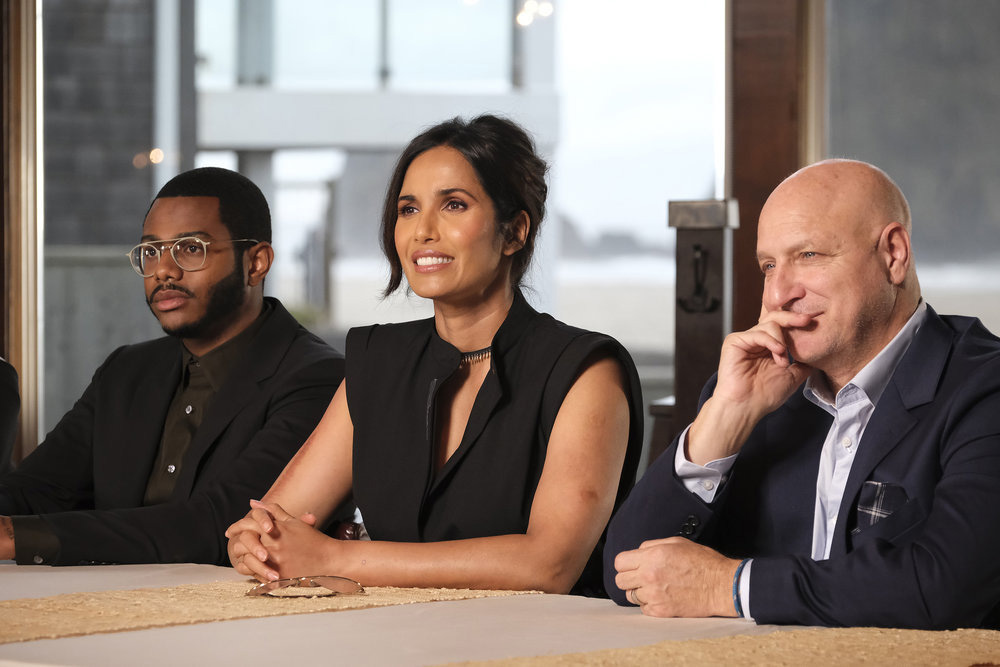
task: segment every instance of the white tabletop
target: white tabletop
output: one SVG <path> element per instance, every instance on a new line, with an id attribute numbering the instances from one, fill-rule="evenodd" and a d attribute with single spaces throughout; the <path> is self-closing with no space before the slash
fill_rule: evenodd
<path id="1" fill-rule="evenodd" d="M 0 664 L 117 665 L 193 665 L 210 664 L 269 665 L 355 664 L 374 665 L 426 665 L 458 661 L 555 654 L 650 644 L 669 639 L 709 638 L 736 634 L 761 634 L 776 629 L 739 619 L 653 619 L 642 616 L 636 608 L 620 608 L 610 601 L 560 595 L 523 595 L 393 606 L 369 609 L 219 622 L 0 645 Z M 0 600 L 45 596 L 73 592 L 166 586 L 243 578 L 229 568 L 189 564 L 50 568 L 0 563 Z"/>

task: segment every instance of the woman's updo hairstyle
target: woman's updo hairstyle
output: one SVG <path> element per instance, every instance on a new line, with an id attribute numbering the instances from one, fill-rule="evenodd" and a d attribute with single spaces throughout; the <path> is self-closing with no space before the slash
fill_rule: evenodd
<path id="1" fill-rule="evenodd" d="M 383 295 L 388 296 L 400 286 L 404 274 L 395 246 L 395 229 L 398 213 L 398 200 L 407 170 L 415 158 L 432 147 L 447 146 L 457 150 L 475 170 L 480 184 L 492 201 L 496 215 L 497 234 L 507 243 L 516 239 L 515 222 L 519 213 L 524 210 L 529 219 L 529 228 L 522 248 L 512 255 L 511 282 L 513 287 L 519 287 L 530 264 L 538 231 L 544 217 L 547 186 L 545 179 L 547 164 L 536 152 L 533 140 L 519 125 L 507 119 L 491 115 L 481 115 L 469 121 L 457 117 L 434 126 L 415 137 L 400 155 L 387 188 L 381 223 L 381 247 L 392 271 Z"/>

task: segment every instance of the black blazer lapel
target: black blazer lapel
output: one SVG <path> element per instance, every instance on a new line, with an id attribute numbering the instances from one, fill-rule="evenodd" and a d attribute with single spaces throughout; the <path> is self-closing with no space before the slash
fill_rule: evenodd
<path id="1" fill-rule="evenodd" d="M 201 462 L 229 425 L 244 408 L 260 396 L 260 384 L 274 375 L 281 360 L 294 339 L 296 328 L 294 321 L 280 303 L 271 300 L 273 310 L 255 338 L 247 353 L 246 362 L 237 365 L 214 398 L 185 455 L 183 465 L 172 495 L 172 500 L 182 500 L 191 496 Z"/>
<path id="2" fill-rule="evenodd" d="M 885 389 L 866 428 L 848 478 L 838 516 L 831 556 L 845 554 L 847 549 L 847 540 L 854 508 L 864 482 L 871 479 L 874 471 L 880 463 L 918 423 L 918 416 L 913 413 L 914 409 L 933 401 L 951 351 L 953 336 L 951 330 L 928 305 L 927 318 L 920 328 Z"/>

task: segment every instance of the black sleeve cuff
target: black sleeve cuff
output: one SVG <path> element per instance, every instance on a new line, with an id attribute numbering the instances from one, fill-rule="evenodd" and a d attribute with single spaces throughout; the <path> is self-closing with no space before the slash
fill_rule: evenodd
<path id="1" fill-rule="evenodd" d="M 40 516 L 34 515 L 27 516 L 15 516 L 11 517 L 15 538 L 15 560 L 18 565 L 51 565 L 57 561 L 61 548 L 60 540 L 48 524 Z"/>

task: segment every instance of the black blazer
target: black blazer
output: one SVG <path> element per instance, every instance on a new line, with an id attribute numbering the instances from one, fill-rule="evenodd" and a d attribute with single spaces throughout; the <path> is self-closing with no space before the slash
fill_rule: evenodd
<path id="1" fill-rule="evenodd" d="M 215 396 L 186 454 L 170 502 L 144 508 L 141 503 L 158 449 L 166 412 L 180 378 L 182 357 L 180 341 L 169 337 L 119 348 L 99 368 L 81 398 L 15 472 L 0 478 L 0 514 L 40 514 L 58 537 L 62 547 L 54 564 L 173 562 L 227 563 L 224 530 L 249 510 L 248 499 L 261 497 L 317 424 L 343 376 L 343 357 L 298 324 L 278 301 L 271 299 L 272 312 L 253 340 L 244 362 L 237 365 Z M 18 550 L 18 561 L 31 562 L 31 555 Z"/>
<path id="2" fill-rule="evenodd" d="M 11 467 L 11 457 L 17 431 L 20 404 L 18 378 L 16 370 L 5 360 L 0 359 L 0 474 L 7 472 Z"/>
<path id="3" fill-rule="evenodd" d="M 994 607 L 1000 600 L 1000 381 L 1000 341 L 972 317 L 940 317 L 929 307 L 927 316 L 884 391 L 863 435 L 846 485 L 829 560 L 816 562 L 810 558 L 818 460 L 832 417 L 797 393 L 757 425 L 742 449 L 720 494 L 710 506 L 688 492 L 673 472 L 676 442 L 650 467 L 610 525 L 605 557 L 605 581 L 614 600 L 625 605 L 624 593 L 614 585 L 614 556 L 648 539 L 682 534 L 732 557 L 753 557 L 750 585 L 750 610 L 757 622 L 841 626 L 885 626 L 935 629 L 996 624 Z M 714 378 L 701 399 L 706 400 L 714 386 Z"/>

